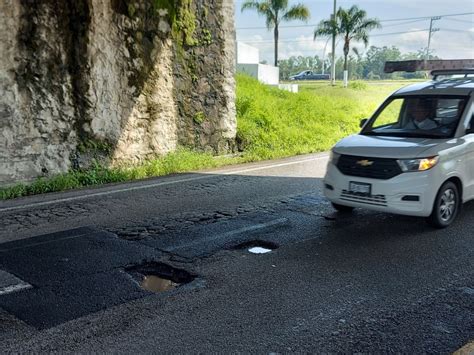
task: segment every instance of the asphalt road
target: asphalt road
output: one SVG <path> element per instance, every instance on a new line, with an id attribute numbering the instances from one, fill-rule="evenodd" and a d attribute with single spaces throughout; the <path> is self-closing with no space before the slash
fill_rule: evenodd
<path id="1" fill-rule="evenodd" d="M 180 352 L 246 352 L 279 353 L 293 352 L 450 353 L 474 339 L 474 203 L 467 204 L 457 222 L 447 230 L 434 230 L 419 219 L 360 210 L 348 215 L 335 213 L 322 196 L 320 186 L 327 158 L 324 154 L 306 156 L 72 192 L 35 197 L 0 203 L 0 341 L 2 352 Z M 140 286 L 144 275 L 166 275 L 181 286 L 162 293 L 153 293 Z M 258 245 L 274 249 L 266 254 L 249 254 L 248 248 Z"/>

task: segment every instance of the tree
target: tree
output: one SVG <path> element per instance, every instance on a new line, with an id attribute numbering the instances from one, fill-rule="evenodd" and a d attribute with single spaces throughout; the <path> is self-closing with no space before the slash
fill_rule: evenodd
<path id="1" fill-rule="evenodd" d="M 402 60 L 423 60 L 426 58 L 427 50 L 425 47 L 414 52 L 410 52 L 402 55 Z M 425 79 L 429 77 L 429 71 L 418 71 L 416 72 L 409 72 L 399 73 L 398 75 L 406 79 L 415 79 L 423 78 Z M 428 55 L 428 59 L 431 60 L 441 59 L 439 56 L 435 55 L 434 49 L 429 51 Z"/>
<path id="2" fill-rule="evenodd" d="M 402 59 L 405 60 L 424 60 L 426 56 L 426 49 L 425 48 L 421 49 L 420 49 L 415 52 L 410 52 L 406 54 L 404 54 Z M 430 50 L 428 55 L 428 59 L 431 60 L 441 59 L 439 56 L 435 55 L 435 51 L 434 50 Z"/>
<path id="3" fill-rule="evenodd" d="M 291 58 L 285 59 L 279 61 L 280 75 L 280 80 L 288 80 L 290 76 L 298 73 L 305 70 L 310 70 L 315 72 L 322 70 L 322 62 L 318 56 L 309 56 L 305 57 L 301 56 L 292 56 Z"/>
<path id="4" fill-rule="evenodd" d="M 258 14 L 266 17 L 266 26 L 270 31 L 273 27 L 274 35 L 274 46 L 275 66 L 278 66 L 278 52 L 279 30 L 279 26 L 282 21 L 300 20 L 307 21 L 310 17 L 310 12 L 308 8 L 302 4 L 298 4 L 290 7 L 288 7 L 288 0 L 247 0 L 242 4 L 241 11 L 249 9 L 256 10 Z"/>
<path id="5" fill-rule="evenodd" d="M 347 66 L 348 76 L 351 80 L 354 79 L 363 79 L 362 71 L 363 73 L 363 66 L 364 62 L 356 56 L 349 55 L 347 61 Z M 335 78 L 338 80 L 342 80 L 344 77 L 344 59 L 345 58 L 341 57 L 336 60 L 335 71 Z"/>
<path id="6" fill-rule="evenodd" d="M 379 77 L 381 79 L 390 79 L 394 77 L 394 75 L 385 73 L 384 70 L 385 62 L 390 61 L 396 61 L 401 59 L 401 53 L 399 49 L 395 46 L 389 47 L 386 46 L 382 47 L 371 46 L 366 53 L 366 57 L 364 65 L 364 71 L 363 73 L 364 77 L 369 77 L 369 73 L 371 73 L 371 78 Z"/>
<path id="7" fill-rule="evenodd" d="M 358 6 L 354 5 L 348 11 L 340 7 L 336 14 L 336 19 L 324 20 L 320 22 L 314 33 L 314 37 L 315 39 L 320 36 L 326 36 L 326 37 L 334 35 L 342 37 L 344 44 L 343 50 L 344 54 L 344 86 L 347 86 L 348 66 L 348 57 L 350 50 L 351 41 L 362 41 L 367 48 L 369 41 L 369 32 L 374 29 L 381 28 L 380 22 L 374 18 L 367 18 L 367 14 L 365 10 L 360 9 Z"/>

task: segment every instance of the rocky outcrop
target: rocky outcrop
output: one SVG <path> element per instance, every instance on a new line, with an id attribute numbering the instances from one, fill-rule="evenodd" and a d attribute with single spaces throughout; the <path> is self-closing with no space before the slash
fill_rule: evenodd
<path id="1" fill-rule="evenodd" d="M 224 0 L 86 0 L 65 1 L 45 0 L 7 0 L 0 3 L 0 183 L 12 183 L 63 172 L 88 165 L 92 159 L 101 159 L 108 164 L 139 161 L 158 154 L 164 154 L 182 146 L 218 153 L 232 151 L 236 131 L 235 110 L 233 2 Z"/>

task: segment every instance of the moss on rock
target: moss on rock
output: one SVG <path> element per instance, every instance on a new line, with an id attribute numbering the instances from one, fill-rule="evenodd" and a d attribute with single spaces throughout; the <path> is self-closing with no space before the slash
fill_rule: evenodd
<path id="1" fill-rule="evenodd" d="M 197 41 L 195 37 L 196 23 L 196 18 L 193 9 L 193 0 L 154 0 L 154 4 L 156 11 L 164 10 L 168 12 L 166 15 L 171 26 L 174 39 L 181 45 L 193 46 L 197 44 Z"/>

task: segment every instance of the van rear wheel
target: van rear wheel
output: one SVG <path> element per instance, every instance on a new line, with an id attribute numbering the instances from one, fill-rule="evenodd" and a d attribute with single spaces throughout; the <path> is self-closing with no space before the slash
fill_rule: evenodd
<path id="1" fill-rule="evenodd" d="M 342 205 L 336 203 L 332 203 L 332 206 L 339 212 L 345 213 L 349 213 L 353 211 L 354 209 L 354 207 Z"/>
<path id="2" fill-rule="evenodd" d="M 446 228 L 454 221 L 457 216 L 461 206 L 461 201 L 459 191 L 457 186 L 452 182 L 448 181 L 441 187 L 436 197 L 431 215 L 427 219 L 428 223 L 437 228 Z"/>

